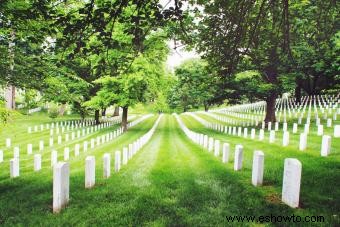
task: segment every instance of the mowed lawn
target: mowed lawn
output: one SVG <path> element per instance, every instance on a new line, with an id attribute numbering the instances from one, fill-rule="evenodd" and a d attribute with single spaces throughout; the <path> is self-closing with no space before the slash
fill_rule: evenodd
<path id="1" fill-rule="evenodd" d="M 190 116 L 182 116 L 184 123 L 193 131 L 205 133 L 231 145 L 231 161 L 227 164 L 221 163 L 221 157 L 217 157 L 190 141 L 181 130 L 174 116 L 164 115 L 151 140 L 117 173 L 113 172 L 113 155 L 116 150 L 120 150 L 147 132 L 157 119 L 156 115 L 131 128 L 119 137 L 85 153 L 81 152 L 75 159 L 72 147 L 70 153 L 70 203 L 60 214 L 52 214 L 52 169 L 50 165 L 50 150 L 46 149 L 47 155 L 43 154 L 43 169 L 39 172 L 33 172 L 33 155 L 26 155 L 26 144 L 32 139 L 37 146 L 40 136 L 45 138 L 45 146 L 48 147 L 48 131 L 35 136 L 27 134 L 27 126 L 49 121 L 44 115 L 36 115 L 29 118 L 21 118 L 1 132 L 1 144 L 3 148 L 5 138 L 15 136 L 15 141 L 22 149 L 20 156 L 20 178 L 9 179 L 9 160 L 12 156 L 12 150 L 5 150 L 4 162 L 0 164 L 0 224 L 10 226 L 16 225 L 27 226 L 48 226 L 74 225 L 89 226 L 93 225 L 102 226 L 224 226 L 256 225 L 254 223 L 228 223 L 225 217 L 229 215 L 302 215 L 324 215 L 327 223 L 313 223 L 317 226 L 327 226 L 339 223 L 340 200 L 340 162 L 339 151 L 332 149 L 332 154 L 326 158 L 319 157 L 316 151 L 301 152 L 292 147 L 284 148 L 278 145 L 230 136 L 207 129 Z M 293 210 L 281 202 L 281 191 L 283 172 L 283 162 L 285 157 L 293 157 L 302 161 L 301 208 Z M 256 149 L 262 150 L 265 154 L 264 187 L 255 187 L 251 185 L 252 152 Z M 91 189 L 84 189 L 84 157 L 93 154 L 96 158 L 96 186 Z M 239 172 L 233 171 L 233 162 L 234 148 L 236 144 L 244 144 L 244 168 Z M 111 153 L 111 177 L 103 180 L 102 157 L 105 152 Z M 118 127 L 114 126 L 89 136 L 86 139 L 103 134 Z M 68 144 L 56 148 L 59 152 L 58 160 L 62 160 L 63 148 Z M 339 147 L 339 141 L 333 140 L 334 147 Z M 301 226 L 301 223 L 285 223 L 288 225 Z"/>

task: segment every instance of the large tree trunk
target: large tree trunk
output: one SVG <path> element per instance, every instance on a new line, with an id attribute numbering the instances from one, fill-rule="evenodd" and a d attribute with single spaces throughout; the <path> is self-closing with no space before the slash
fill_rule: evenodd
<path id="1" fill-rule="evenodd" d="M 204 108 L 205 112 L 208 112 L 209 108 L 209 106 L 205 101 L 204 106 Z"/>
<path id="2" fill-rule="evenodd" d="M 119 116 L 119 106 L 116 106 L 114 110 L 114 112 L 113 116 Z"/>
<path id="3" fill-rule="evenodd" d="M 123 127 L 123 131 L 126 131 L 127 129 L 127 122 L 128 124 L 127 120 L 128 112 L 128 107 L 123 107 L 123 111 L 122 120 L 121 126 Z"/>
<path id="4" fill-rule="evenodd" d="M 297 83 L 295 90 L 295 94 L 296 102 L 299 103 L 301 102 L 301 86 L 298 84 Z"/>
<path id="5" fill-rule="evenodd" d="M 8 81 L 10 81 L 13 76 L 14 68 L 15 47 L 15 40 L 16 34 L 14 30 L 12 30 L 10 34 L 10 39 L 8 45 L 9 66 L 9 72 L 7 76 Z M 9 109 L 15 109 L 15 86 L 12 85 L 11 82 L 9 82 L 5 90 L 5 96 L 6 108 Z"/>
<path id="6" fill-rule="evenodd" d="M 269 122 L 274 122 L 276 121 L 275 112 L 275 106 L 278 95 L 276 88 L 276 87 L 278 83 L 278 68 L 277 62 L 279 62 L 277 51 L 275 46 L 273 46 L 270 52 L 269 57 L 271 62 L 270 63 L 265 69 L 264 71 L 268 82 L 274 85 L 275 88 L 269 92 L 267 97 L 266 100 L 266 113 L 265 120 L 264 120 L 266 124 Z"/>
<path id="7" fill-rule="evenodd" d="M 278 96 L 277 92 L 276 91 L 271 91 L 266 99 L 266 112 L 265 121 L 266 123 L 270 122 L 274 122 L 276 121 L 275 112 L 275 108 L 276 100 Z"/>
<path id="8" fill-rule="evenodd" d="M 15 87 L 11 85 L 8 85 L 5 89 L 5 96 L 6 108 L 9 109 L 14 110 L 15 108 Z"/>
<path id="9" fill-rule="evenodd" d="M 94 118 L 95 120 L 95 124 L 99 124 L 100 123 L 99 118 L 99 110 L 95 110 L 95 114 Z"/>

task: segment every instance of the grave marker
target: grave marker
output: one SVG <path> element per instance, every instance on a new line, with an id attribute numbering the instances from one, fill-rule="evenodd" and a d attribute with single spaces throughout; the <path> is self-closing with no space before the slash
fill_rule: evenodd
<path id="1" fill-rule="evenodd" d="M 299 160 L 291 158 L 286 158 L 284 164 L 284 175 L 283 179 L 282 196 L 282 201 L 288 205 L 293 208 L 297 208 L 299 206 L 300 186 L 302 167 L 301 163 Z"/>
<path id="2" fill-rule="evenodd" d="M 65 162 L 59 162 L 54 166 L 53 175 L 53 213 L 59 213 L 63 207 L 64 208 L 68 203 L 69 199 L 69 164 Z"/>
<path id="3" fill-rule="evenodd" d="M 262 151 L 254 151 L 253 157 L 252 174 L 252 183 L 255 187 L 256 186 L 262 185 L 263 180 L 264 164 L 264 155 Z"/>
<path id="4" fill-rule="evenodd" d="M 241 145 L 236 145 L 235 150 L 234 166 L 234 170 L 237 171 L 241 170 L 242 166 L 243 158 L 243 146 Z"/>
<path id="5" fill-rule="evenodd" d="M 87 156 L 85 162 L 85 188 L 92 188 L 95 184 L 95 157 L 93 156 Z"/>

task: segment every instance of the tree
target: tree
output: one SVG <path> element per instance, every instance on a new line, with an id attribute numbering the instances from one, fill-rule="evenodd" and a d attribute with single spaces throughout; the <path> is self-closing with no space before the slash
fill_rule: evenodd
<path id="1" fill-rule="evenodd" d="M 164 77 L 164 72 L 166 57 L 169 51 L 165 41 L 165 37 L 163 32 L 159 31 L 153 33 L 145 40 L 142 53 L 137 56 L 131 64 L 131 66 L 125 71 L 116 76 L 106 76 L 99 79 L 94 82 L 101 87 L 97 94 L 86 104 L 91 106 L 91 103 L 105 100 L 106 104 L 110 105 L 116 104 L 123 108 L 122 121 L 122 126 L 125 131 L 127 128 L 127 124 L 128 108 L 140 102 L 145 102 L 148 100 L 155 100 L 156 97 L 159 91 L 159 85 L 162 77 Z"/>
<path id="2" fill-rule="evenodd" d="M 90 105 L 97 100 L 104 100 L 99 97 L 104 97 L 105 100 L 115 103 L 123 108 L 122 122 L 123 130 L 126 131 L 127 129 L 127 124 L 128 108 L 136 104 L 136 103 L 145 101 L 144 96 L 147 88 L 147 84 L 145 79 L 145 75 L 140 72 L 131 72 L 123 76 L 113 77 L 105 77 L 96 81 L 102 85 L 101 89 L 88 103 Z"/>
<path id="3" fill-rule="evenodd" d="M 64 50 L 62 54 L 66 61 L 69 61 L 80 57 L 90 61 L 90 79 L 82 77 L 81 78 L 94 85 L 90 90 L 90 97 L 97 96 L 96 100 L 100 100 L 97 95 L 100 89 L 101 83 L 93 83 L 99 78 L 106 76 L 122 78 L 122 75 L 127 75 L 132 73 L 131 68 L 137 58 L 138 60 L 140 54 L 145 53 L 145 49 L 148 45 L 145 43 L 152 32 L 165 25 L 166 21 L 170 19 L 175 19 L 180 16 L 180 6 L 176 3 L 176 8 L 165 9 L 160 5 L 158 0 L 146 1 L 140 0 L 132 1 L 91 0 L 89 1 L 60 1 L 52 14 L 56 19 L 55 26 L 57 26 L 61 32 L 57 32 L 57 46 Z M 99 109 L 95 109 L 95 118 L 98 123 L 99 120 Z M 92 103 L 88 101 L 88 106 Z"/>
<path id="4" fill-rule="evenodd" d="M 196 48 L 210 64 L 219 69 L 218 74 L 224 79 L 242 71 L 237 68 L 243 58 L 248 58 L 252 66 L 247 70 L 254 70 L 259 72 L 263 80 L 272 85 L 265 98 L 267 104 L 265 122 L 275 122 L 275 102 L 282 87 L 280 83 L 280 76 L 284 73 L 289 72 L 289 63 L 291 56 L 290 39 L 290 17 L 288 0 L 274 1 L 244 1 L 232 0 L 227 2 L 223 1 L 195 1 L 194 3 L 199 6 L 203 6 L 204 12 L 195 7 L 188 15 L 194 15 L 197 19 L 190 24 L 186 35 L 181 36 L 182 39 Z"/>
<path id="5" fill-rule="evenodd" d="M 302 87 L 309 94 L 318 94 L 324 89 L 331 89 L 333 84 L 338 84 L 337 72 L 339 68 L 338 51 L 336 47 L 337 18 L 339 6 L 338 1 L 290 1 L 286 0 L 274 1 L 239 1 L 235 0 L 225 1 L 198 1 L 191 1 L 191 7 L 184 13 L 185 17 L 178 23 L 174 23 L 172 30 L 178 38 L 201 53 L 203 58 L 207 60 L 210 66 L 214 67 L 223 81 L 220 85 L 224 89 L 229 89 L 229 85 L 236 86 L 242 90 L 241 82 L 247 81 L 246 87 L 250 87 L 253 93 L 257 93 L 254 83 L 250 81 L 251 77 L 263 85 L 267 89 L 259 88 L 257 97 L 263 96 L 267 103 L 265 122 L 275 121 L 275 101 L 279 94 L 292 89 L 291 85 L 296 81 L 297 85 L 296 94 L 299 95 Z M 235 97 L 237 87 L 233 87 L 235 92 L 225 92 L 226 98 Z M 257 72 L 242 78 L 237 74 L 246 71 Z M 243 66 L 247 61 L 247 67 Z"/>
<path id="6" fill-rule="evenodd" d="M 339 58 L 339 46 L 340 34 L 336 25 L 339 11 L 339 3 L 335 1 L 316 1 L 312 2 L 306 1 L 299 1 L 291 3 L 292 24 L 292 52 L 294 61 L 292 65 L 296 78 L 296 97 L 299 102 L 302 88 L 308 95 L 315 95 L 319 94 L 324 90 L 333 88 L 340 82 L 337 78 L 340 65 Z"/>
<path id="7" fill-rule="evenodd" d="M 20 0 L 16 1 L 2 1 L 0 8 L 0 57 L 3 61 L 0 61 L 0 75 L 1 73 L 0 83 L 6 87 L 6 93 L 5 97 L 6 101 L 6 107 L 10 109 L 15 109 L 15 87 L 25 88 L 27 87 L 31 88 L 39 84 L 35 81 L 40 81 L 41 75 L 35 73 L 35 69 L 34 65 L 41 61 L 44 54 L 44 47 L 43 42 L 45 41 L 47 33 L 45 27 L 48 27 L 49 18 L 45 13 L 47 10 L 48 1 L 29 1 Z M 26 76 L 30 74 L 30 78 Z M 26 74 L 28 70 L 30 73 Z"/>
<path id="8" fill-rule="evenodd" d="M 204 106 L 205 110 L 207 111 L 212 102 L 216 91 L 217 81 L 214 76 L 213 72 L 209 71 L 208 65 L 206 62 L 199 59 L 192 59 L 187 61 L 182 64 L 175 70 L 175 74 L 177 77 L 177 83 L 171 92 L 172 96 L 169 100 L 172 107 L 175 108 L 180 106 L 185 113 L 189 108 L 197 107 L 200 105 Z"/>

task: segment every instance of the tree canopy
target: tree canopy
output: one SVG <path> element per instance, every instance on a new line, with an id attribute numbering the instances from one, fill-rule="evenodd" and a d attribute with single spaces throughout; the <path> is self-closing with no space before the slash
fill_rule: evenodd
<path id="1" fill-rule="evenodd" d="M 175 109 L 184 111 L 202 106 L 206 109 L 215 104 L 262 100 L 267 101 L 266 122 L 275 121 L 275 100 L 282 92 L 294 92 L 298 100 L 303 92 L 310 95 L 325 93 L 337 93 L 339 88 L 339 54 L 340 38 L 338 17 L 339 13 L 339 1 L 290 1 L 286 0 L 274 1 L 246 1 L 230 0 L 226 1 L 174 0 L 162 4 L 157 0 L 146 1 L 140 0 L 133 1 L 127 0 L 118 1 L 100 0 L 79 1 L 73 0 L 64 1 L 48 0 L 43 1 L 29 0 L 5 1 L 0 6 L 0 83 L 6 92 L 5 98 L 6 102 L 15 100 L 15 89 L 22 89 L 27 91 L 28 100 L 38 93 L 43 96 L 43 100 L 60 104 L 62 113 L 66 104 L 72 105 L 74 110 L 83 116 L 88 112 L 94 112 L 96 121 L 99 122 L 99 112 L 113 105 L 124 107 L 123 124 L 126 124 L 128 108 L 140 102 L 153 105 L 155 111 L 161 112 Z M 185 62 L 172 73 L 165 65 L 169 53 L 168 40 L 173 40 L 197 51 L 202 58 Z"/>

